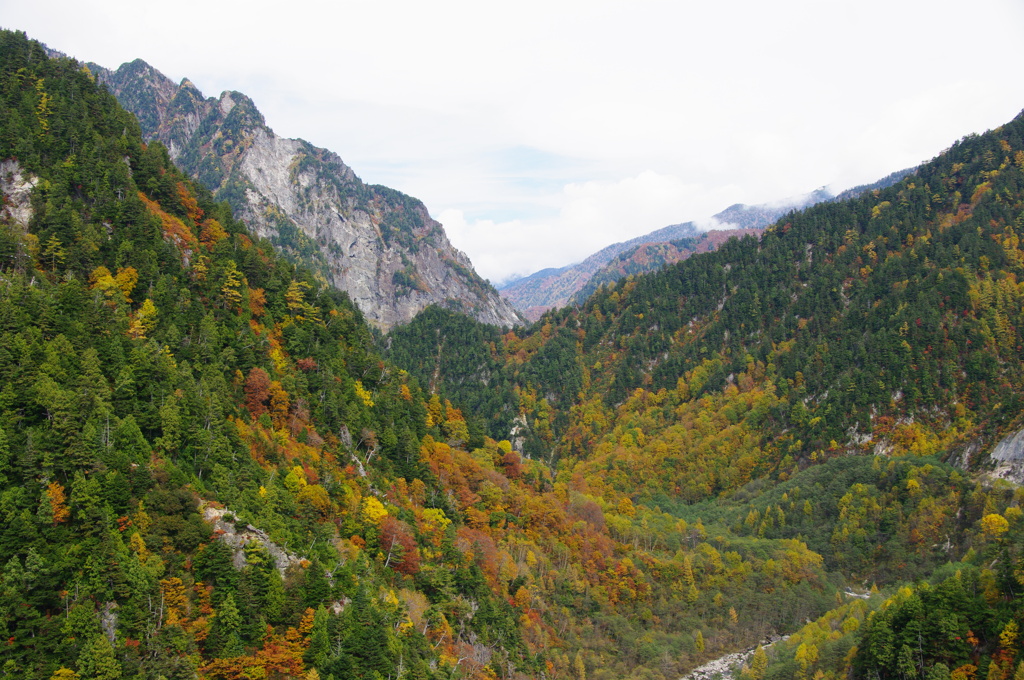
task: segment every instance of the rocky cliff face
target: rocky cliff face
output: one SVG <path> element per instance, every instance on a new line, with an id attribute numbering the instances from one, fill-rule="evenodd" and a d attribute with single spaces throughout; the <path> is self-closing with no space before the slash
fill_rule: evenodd
<path id="1" fill-rule="evenodd" d="M 9 159 L 0 162 L 0 224 L 9 224 L 15 227 L 21 232 L 27 232 L 32 215 L 32 209 L 30 199 L 32 191 L 38 183 L 39 179 L 24 172 L 16 160 Z"/>
<path id="2" fill-rule="evenodd" d="M 994 478 L 1007 479 L 1017 484 L 1024 484 L 1024 428 L 1010 433 L 1001 440 L 990 453 L 990 458 L 994 463 L 994 469 L 989 475 Z"/>
<path id="3" fill-rule="evenodd" d="M 90 64 L 90 68 L 111 90 L 122 104 L 139 118 L 145 138 L 162 141 L 175 162 L 232 207 L 258 235 L 267 238 L 284 253 L 314 268 L 330 283 L 347 292 L 371 322 L 384 329 L 408 321 L 427 305 L 438 304 L 464 312 L 484 323 L 507 326 L 523 322 L 512 306 L 475 273 L 468 258 L 450 244 L 440 224 L 431 218 L 422 202 L 389 188 L 364 184 L 337 154 L 296 139 L 284 139 L 275 135 L 251 100 L 239 92 L 223 92 L 219 98 L 207 98 L 187 79 L 177 85 L 140 59 L 112 71 Z"/>

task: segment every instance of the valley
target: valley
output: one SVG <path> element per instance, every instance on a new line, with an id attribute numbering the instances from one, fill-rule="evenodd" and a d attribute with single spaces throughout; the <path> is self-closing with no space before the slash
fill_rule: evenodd
<path id="1" fill-rule="evenodd" d="M 0 33 L 0 633 L 0 678 L 138 680 L 293 678 L 674 680 L 715 659 L 788 635 L 744 663 L 739 679 L 1004 680 L 1024 674 L 1020 621 L 1024 534 L 1018 446 L 1024 425 L 1024 116 L 958 141 L 931 161 L 864 190 L 783 213 L 697 248 L 703 236 L 687 229 L 649 243 L 567 306 L 561 301 L 526 325 L 454 248 L 420 202 L 385 187 L 366 185 L 332 152 L 274 136 L 249 98 L 232 92 L 207 100 L 187 80 L 176 86 L 142 61 L 109 72 L 52 54 L 20 32 Z"/>

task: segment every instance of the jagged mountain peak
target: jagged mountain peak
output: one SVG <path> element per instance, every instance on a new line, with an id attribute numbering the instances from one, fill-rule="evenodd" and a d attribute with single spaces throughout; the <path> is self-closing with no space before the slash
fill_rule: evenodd
<path id="1" fill-rule="evenodd" d="M 174 161 L 222 200 L 226 200 L 258 235 L 269 238 L 283 253 L 314 268 L 326 280 L 349 294 L 371 322 L 384 329 L 408 321 L 427 305 L 437 304 L 462 311 L 485 323 L 506 326 L 522 323 L 515 309 L 475 272 L 469 259 L 451 245 L 441 225 L 431 218 L 422 202 L 385 186 L 365 184 L 337 154 L 302 140 L 281 138 L 272 131 L 253 100 L 243 93 L 229 90 L 209 99 L 186 77 L 178 85 L 141 59 L 111 70 L 91 65 L 98 78 L 108 86 L 123 106 L 138 117 L 145 138 L 162 142 Z"/>

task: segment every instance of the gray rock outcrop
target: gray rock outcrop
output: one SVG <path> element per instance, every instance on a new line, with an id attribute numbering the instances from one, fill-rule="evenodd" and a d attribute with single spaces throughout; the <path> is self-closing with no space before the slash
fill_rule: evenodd
<path id="1" fill-rule="evenodd" d="M 33 213 L 30 200 L 31 192 L 38 183 L 38 178 L 25 174 L 17 161 L 10 159 L 0 161 L 0 195 L 3 199 L 0 203 L 0 220 L 17 227 L 26 232 Z"/>
<path id="2" fill-rule="evenodd" d="M 450 244 L 441 225 L 431 218 L 422 202 L 387 187 L 364 184 L 337 154 L 300 140 L 277 137 L 249 98 L 238 92 L 223 92 L 219 98 L 206 98 L 187 78 L 177 85 L 140 59 L 112 71 L 90 63 L 91 70 L 111 89 L 123 106 L 138 117 L 145 137 L 163 142 L 175 163 L 230 205 L 258 236 L 268 238 L 282 253 L 318 271 L 326 281 L 349 294 L 369 321 L 383 329 L 411 320 L 425 306 L 437 304 L 461 311 L 485 323 L 509 327 L 523 322 L 514 308 L 475 272 L 468 258 Z"/>
<path id="3" fill-rule="evenodd" d="M 241 569 L 246 565 L 245 546 L 255 542 L 269 553 L 282 577 L 290 566 L 300 564 L 302 558 L 291 553 L 272 541 L 265 532 L 248 524 L 241 525 L 233 519 L 234 515 L 228 510 L 201 503 L 200 510 L 204 520 L 211 525 L 214 531 L 214 538 L 223 542 L 232 550 L 235 569 Z"/>
<path id="4" fill-rule="evenodd" d="M 749 664 L 756 651 L 757 647 L 753 647 L 743 651 L 727 654 L 706 663 L 692 670 L 680 680 L 734 680 L 739 677 L 744 666 Z M 759 645 L 768 652 L 774 644 L 790 639 L 788 635 L 784 636 L 772 636 L 765 640 Z"/>
<path id="5" fill-rule="evenodd" d="M 994 477 L 1010 480 L 1018 484 L 1024 483 L 1024 428 L 1011 433 L 1002 439 L 994 448 L 990 454 L 990 459 L 995 463 L 995 467 L 991 474 Z"/>

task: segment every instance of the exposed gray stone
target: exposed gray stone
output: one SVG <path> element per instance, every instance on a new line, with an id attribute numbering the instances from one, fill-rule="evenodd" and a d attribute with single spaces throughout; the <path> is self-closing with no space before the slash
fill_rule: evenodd
<path id="1" fill-rule="evenodd" d="M 4 197 L 0 204 L 0 219 L 12 223 L 26 232 L 33 214 L 30 197 L 32 191 L 38 183 L 39 179 L 24 172 L 16 160 L 10 159 L 0 161 L 0 196 Z"/>
<path id="2" fill-rule="evenodd" d="M 116 602 L 110 601 L 105 603 L 100 611 L 100 624 L 103 632 L 111 644 L 115 642 L 118 618 L 117 612 L 118 606 Z"/>
<path id="3" fill-rule="evenodd" d="M 725 655 L 694 669 L 682 678 L 682 680 L 733 680 L 740 677 L 740 673 L 744 665 L 749 663 L 758 647 L 753 647 L 743 651 Z M 790 636 L 773 636 L 760 644 L 767 651 L 778 642 L 787 640 Z"/>
<path id="4" fill-rule="evenodd" d="M 218 98 L 206 99 L 187 78 L 178 86 L 144 62 L 137 60 L 112 71 L 90 64 L 97 77 L 108 85 L 124 107 L 138 115 L 145 138 L 161 140 L 176 163 L 221 198 L 229 201 L 237 214 L 259 236 L 269 238 L 285 254 L 313 267 L 331 284 L 348 293 L 368 320 L 383 329 L 408 321 L 427 305 L 437 304 L 462 311 L 482 322 L 503 326 L 523 323 L 516 310 L 474 271 L 469 259 L 450 244 L 441 225 L 430 217 L 422 202 L 385 187 L 364 184 L 336 154 L 298 139 L 282 139 L 273 133 L 251 100 L 239 92 L 225 92 Z"/>
<path id="5" fill-rule="evenodd" d="M 200 510 L 205 521 L 212 525 L 215 539 L 223 542 L 233 550 L 233 563 L 236 569 L 242 569 L 246 563 L 244 551 L 245 546 L 254 542 L 262 546 L 272 557 L 278 570 L 283 577 L 289 567 L 300 563 L 302 558 L 286 550 L 269 539 L 267 533 L 250 525 L 225 520 L 225 516 L 232 514 L 229 510 L 202 504 Z"/>
<path id="6" fill-rule="evenodd" d="M 992 478 L 1005 479 L 1020 484 L 1024 483 L 1024 428 L 1011 433 L 1002 439 L 991 452 L 989 457 L 995 464 L 995 468 L 988 474 Z"/>
<path id="7" fill-rule="evenodd" d="M 1024 461 L 1024 428 L 1012 433 L 999 442 L 993 450 L 990 455 L 993 460 L 1003 462 L 1007 462 Z"/>

